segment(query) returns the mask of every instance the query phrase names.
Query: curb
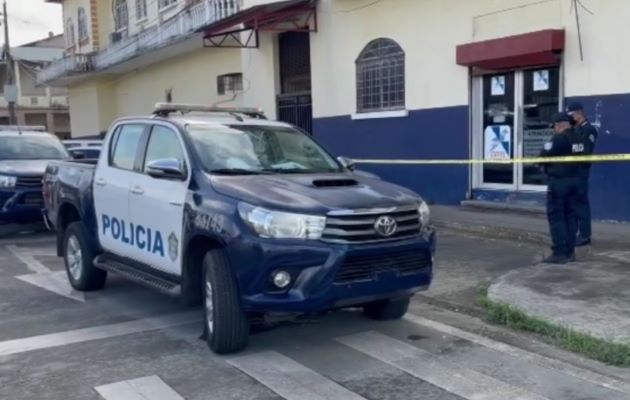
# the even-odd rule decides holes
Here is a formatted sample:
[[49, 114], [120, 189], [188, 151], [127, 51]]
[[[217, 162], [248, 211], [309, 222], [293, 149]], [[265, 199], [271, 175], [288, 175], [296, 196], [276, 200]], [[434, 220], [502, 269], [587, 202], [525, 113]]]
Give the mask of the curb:
[[488, 238], [499, 239], [503, 239], [526, 242], [538, 245], [549, 245], [549, 235], [536, 232], [492, 226], [480, 225], [471, 225], [454, 222], [434, 221], [435, 226], [445, 229], [461, 233]]
[[[432, 221], [436, 227], [455, 232], [486, 238], [507, 240], [523, 242], [531, 244], [546, 246], [550, 246], [550, 238], [548, 233], [544, 233], [504, 227], [493, 226], [473, 224], [474, 225], [455, 222], [437, 221]], [[608, 238], [595, 240], [595, 246], [601, 248], [628, 248], [628, 241], [617, 240]]]

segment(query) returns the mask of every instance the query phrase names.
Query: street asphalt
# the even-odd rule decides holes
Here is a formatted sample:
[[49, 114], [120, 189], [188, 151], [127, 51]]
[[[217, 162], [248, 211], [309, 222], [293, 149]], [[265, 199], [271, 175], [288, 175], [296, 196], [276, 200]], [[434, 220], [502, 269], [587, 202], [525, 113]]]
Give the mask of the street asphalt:
[[198, 399], [261, 400], [445, 399], [530, 400], [630, 399], [630, 372], [599, 364], [549, 347], [528, 337], [488, 325], [478, 318], [475, 300], [479, 286], [514, 269], [529, 268], [545, 249], [531, 245], [442, 232], [439, 239], [435, 284], [429, 291], [415, 297], [408, 315], [401, 321], [385, 322], [370, 321], [354, 310], [342, 311], [297, 324], [284, 325], [252, 334], [250, 347], [242, 353], [226, 357], [213, 355], [201, 339], [201, 309], [184, 309], [176, 301], [111, 275], [104, 290], [86, 294], [73, 292], [65, 281], [62, 261], [54, 256], [54, 237], [47, 235], [4, 236], [0, 241], [0, 400], [78, 399], [123, 400], [145, 399], [166, 400]]

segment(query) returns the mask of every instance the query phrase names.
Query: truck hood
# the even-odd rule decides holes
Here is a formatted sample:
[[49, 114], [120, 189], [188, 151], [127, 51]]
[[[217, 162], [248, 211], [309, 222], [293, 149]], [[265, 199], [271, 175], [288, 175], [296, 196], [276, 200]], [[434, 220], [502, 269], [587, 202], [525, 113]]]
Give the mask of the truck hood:
[[346, 209], [358, 209], [395, 206], [412, 204], [419, 201], [420, 197], [412, 191], [376, 178], [354, 174], [338, 173], [340, 174], [293, 174], [242, 176], [212, 176], [211, 181], [215, 190], [222, 194], [259, 206], [271, 209], [311, 214], [315, 213], [320, 214], [333, 210]]
[[44, 175], [48, 163], [56, 160], [0, 160], [0, 174], [3, 174], [17, 176], [23, 176]]

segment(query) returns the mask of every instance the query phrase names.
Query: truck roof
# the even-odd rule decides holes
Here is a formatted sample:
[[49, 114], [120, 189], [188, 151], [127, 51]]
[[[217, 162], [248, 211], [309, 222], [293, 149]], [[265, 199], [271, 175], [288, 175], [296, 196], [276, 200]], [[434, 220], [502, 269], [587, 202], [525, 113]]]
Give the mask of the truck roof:
[[237, 107], [221, 107], [192, 104], [174, 103], [157, 103], [154, 108], [153, 115], [149, 117], [145, 116], [125, 117], [118, 119], [117, 122], [126, 121], [136, 121], [141, 120], [147, 123], [147, 119], [173, 122], [183, 126], [191, 124], [224, 125], [248, 125], [290, 127], [291, 125], [283, 122], [267, 120], [262, 110], [257, 108]]
[[21, 135], [36, 136], [55, 136], [50, 133], [45, 131], [45, 128], [41, 127], [29, 126], [0, 126], [0, 136], [17, 136]]
[[280, 126], [287, 127], [291, 125], [283, 122], [266, 120], [267, 119], [249, 118], [236, 118], [229, 115], [211, 115], [192, 113], [191, 114], [181, 115], [175, 115], [167, 117], [157, 117], [153, 119], [161, 119], [175, 122], [182, 125], [193, 124], [222, 125], [247, 125], [270, 126]]

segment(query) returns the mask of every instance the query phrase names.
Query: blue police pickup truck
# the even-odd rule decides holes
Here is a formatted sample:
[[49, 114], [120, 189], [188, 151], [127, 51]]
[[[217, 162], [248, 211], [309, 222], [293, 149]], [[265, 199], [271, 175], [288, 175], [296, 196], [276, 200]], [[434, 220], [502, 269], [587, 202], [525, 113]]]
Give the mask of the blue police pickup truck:
[[400, 318], [406, 313], [411, 295], [431, 285], [435, 238], [426, 203], [415, 193], [356, 170], [346, 159], [336, 160], [308, 136], [289, 124], [270, 121], [256, 110], [216, 108], [169, 103], [157, 105], [152, 117], [124, 118], [116, 121], [109, 130], [98, 162], [50, 162], [44, 178], [46, 210], [57, 232], [57, 253], [64, 258], [68, 277], [74, 289], [85, 291], [103, 289], [108, 271], [179, 298], [186, 305], [203, 304], [204, 335], [211, 350], [218, 353], [236, 352], [247, 346], [251, 321], [264, 316], [289, 316], [313, 314], [348, 307], [361, 307], [367, 316], [380, 320]]
[[25, 126], [0, 126], [0, 225], [13, 224], [27, 224], [42, 221], [43, 198], [42, 193], [42, 180], [48, 162], [56, 160], [65, 160], [71, 157], [57, 137], [52, 134], [45, 132], [45, 127]]

